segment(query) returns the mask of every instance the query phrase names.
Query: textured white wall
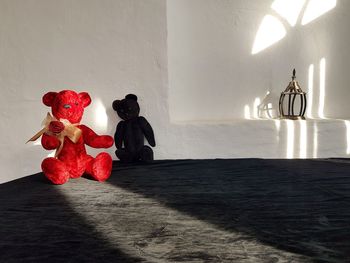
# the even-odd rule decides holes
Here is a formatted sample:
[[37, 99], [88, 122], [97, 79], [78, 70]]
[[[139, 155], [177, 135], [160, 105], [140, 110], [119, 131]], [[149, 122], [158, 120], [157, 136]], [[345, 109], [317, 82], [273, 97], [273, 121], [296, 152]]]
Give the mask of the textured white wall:
[[[336, 7], [306, 25], [302, 25], [301, 20], [309, 0], [305, 0], [305, 6], [300, 15], [294, 28], [270, 6], [275, 0], [255, 1], [236, 0], [226, 1], [198, 0], [168, 0], [168, 27], [169, 95], [170, 113], [172, 121], [190, 121], [197, 120], [212, 121], [231, 120], [243, 118], [245, 105], [249, 105], [251, 110], [256, 97], [263, 99], [268, 90], [278, 95], [287, 85], [290, 79], [294, 67], [297, 71], [297, 78], [303, 89], [308, 92], [308, 73], [310, 64], [314, 64], [314, 87], [315, 87], [313, 108], [314, 116], [318, 111], [319, 66], [321, 58], [325, 58], [326, 70], [324, 116], [332, 118], [346, 118], [350, 116], [350, 89], [346, 88], [350, 80], [350, 76], [347, 72], [350, 65], [350, 54], [348, 50], [350, 38], [347, 32], [350, 22], [350, 2], [345, 0], [327, 0], [313, 1], [321, 5], [322, 2], [336, 2]], [[255, 55], [251, 54], [252, 48], [259, 26], [265, 15], [272, 15], [280, 21], [286, 30], [286, 36], [275, 44]], [[273, 29], [271, 25], [271, 30], [265, 33], [266, 38], [273, 35]], [[284, 7], [290, 1], [294, 5], [301, 1], [285, 0]], [[287, 14], [292, 13], [292, 8], [287, 8]]]
[[[242, 157], [287, 158], [348, 157], [350, 153], [350, 106], [348, 102], [350, 97], [349, 80], [350, 54], [349, 50], [350, 38], [347, 32], [350, 22], [350, 1], [338, 0], [335, 7], [307, 25], [301, 25], [304, 7], [294, 27], [290, 25], [270, 7], [274, 0], [258, 1], [232, 0], [228, 1], [194, 0], [168, 0], [167, 12], [168, 26], [168, 63], [169, 111], [171, 126], [184, 154], [178, 153], [178, 157], [205, 158], [238, 158]], [[291, 70], [296, 67], [298, 80], [303, 89], [310, 94], [309, 82], [313, 84], [313, 96], [308, 98], [311, 117], [306, 121], [264, 120], [254, 117], [256, 98], [263, 100], [269, 90], [271, 102], [277, 107], [280, 92], [284, 90], [290, 80]], [[258, 29], [265, 15], [272, 15], [278, 18], [286, 30], [286, 36], [275, 44], [255, 55], [251, 52]], [[321, 61], [325, 61], [324, 100], [320, 99], [320, 82]], [[313, 78], [309, 81], [310, 64], [314, 66]], [[248, 106], [250, 110], [250, 119], [245, 119], [245, 110]], [[323, 0], [322, 2], [334, 2], [334, 0]], [[321, 3], [315, 1], [317, 7]], [[312, 1], [306, 0], [305, 5]], [[270, 29], [267, 34], [274, 32]]]
[[[167, 117], [166, 87], [167, 83], [166, 38], [166, 3], [162, 0], [126, 0], [120, 1], [109, 0], [0, 0], [0, 112], [1, 116], [0, 159], [1, 172], [0, 183], [40, 171], [41, 162], [49, 153], [39, 145], [24, 144], [40, 128], [41, 122], [49, 109], [41, 103], [42, 95], [49, 91], [58, 91], [64, 89], [71, 89], [90, 92], [93, 102], [86, 110], [83, 122], [99, 132], [113, 135], [118, 119], [111, 107], [113, 99], [122, 98], [128, 93], [135, 93], [140, 97], [141, 112], [155, 128], [157, 135], [161, 134]], [[109, 123], [99, 126], [95, 116], [97, 110], [103, 113], [103, 105], [106, 109]], [[114, 147], [109, 150], [115, 158]], [[92, 153], [97, 152], [87, 149]]]
[[[39, 128], [48, 108], [42, 105], [41, 98], [45, 92], [66, 89], [89, 92], [94, 102], [86, 110], [83, 122], [101, 133], [113, 134], [116, 125], [119, 120], [111, 108], [112, 101], [133, 92], [140, 97], [141, 112], [154, 127], [157, 144], [155, 155], [156, 159], [267, 157], [274, 158], [348, 156], [350, 136], [347, 128], [350, 123], [342, 120], [313, 120], [306, 123], [264, 120], [246, 120], [242, 118], [244, 104], [252, 105], [255, 96], [263, 96], [268, 89], [278, 92], [289, 80], [291, 65], [297, 67], [300, 83], [306, 88], [307, 78], [306, 71], [309, 63], [315, 63], [315, 70], [322, 55], [327, 59], [327, 102], [325, 108], [326, 117], [346, 117], [350, 107], [347, 103], [349, 92], [347, 86], [350, 76], [347, 72], [350, 62], [348, 50], [349, 40], [346, 29], [349, 24], [349, 1], [338, 1], [337, 8], [304, 32], [290, 35], [267, 51], [252, 57], [249, 52], [262, 17], [270, 11], [270, 1], [252, 1], [112, 0], [0, 0], [0, 112], [1, 116], [0, 159], [1, 168], [0, 183], [28, 175], [40, 171], [40, 163], [49, 153], [39, 145], [24, 144]], [[306, 129], [306, 147], [299, 147], [305, 138], [300, 131]], [[114, 157], [114, 147], [108, 150]], [[294, 141], [289, 140], [293, 129]], [[87, 149], [92, 155], [98, 151]], [[101, 122], [107, 116], [107, 123]], [[333, 96], [329, 91], [332, 87]]]

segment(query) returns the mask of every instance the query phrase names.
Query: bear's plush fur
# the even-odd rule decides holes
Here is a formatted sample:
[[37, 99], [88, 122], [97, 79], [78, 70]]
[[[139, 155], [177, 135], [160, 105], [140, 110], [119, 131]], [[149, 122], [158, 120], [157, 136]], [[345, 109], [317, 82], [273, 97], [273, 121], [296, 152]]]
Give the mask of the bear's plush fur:
[[139, 115], [140, 110], [136, 95], [132, 94], [128, 94], [123, 100], [115, 100], [112, 105], [113, 108], [122, 120], [118, 123], [114, 137], [117, 150], [115, 152], [120, 161], [127, 163], [139, 161], [153, 161], [153, 151], [150, 146], [144, 145], [144, 136], [150, 145], [154, 147], [155, 145], [155, 140], [153, 130], [151, 126], [145, 118]]
[[[53, 184], [64, 184], [70, 178], [76, 178], [80, 177], [85, 173], [89, 175], [96, 180], [100, 181], [104, 181], [110, 176], [112, 165], [112, 158], [108, 153], [104, 152], [100, 153], [94, 158], [86, 153], [85, 144], [94, 148], [108, 148], [112, 146], [114, 141], [112, 137], [107, 135], [98, 135], [91, 129], [84, 125], [80, 124], [85, 108], [91, 103], [91, 99], [88, 93], [84, 92], [79, 93], [69, 90], [65, 90], [58, 92], [50, 92], [44, 95], [42, 100], [45, 105], [51, 107], [53, 117], [49, 123], [41, 139], [42, 145], [45, 149], [50, 150], [56, 149], [56, 157], [52, 157], [44, 159], [41, 166], [44, 174]], [[72, 139], [68, 136], [64, 135], [68, 133], [68, 129], [73, 129], [74, 139]]]

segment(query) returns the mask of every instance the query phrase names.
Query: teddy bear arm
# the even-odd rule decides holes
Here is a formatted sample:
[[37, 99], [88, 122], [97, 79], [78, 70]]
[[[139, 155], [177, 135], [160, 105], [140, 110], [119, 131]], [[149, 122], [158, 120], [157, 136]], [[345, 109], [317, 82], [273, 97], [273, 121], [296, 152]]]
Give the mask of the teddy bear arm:
[[151, 126], [148, 122], [144, 117], [140, 117], [138, 118], [139, 124], [149, 144], [153, 147], [156, 145], [155, 141], [154, 134], [153, 130]]
[[82, 131], [84, 142], [89, 146], [95, 148], [108, 148], [112, 146], [114, 142], [113, 138], [111, 136], [107, 135], [97, 135], [93, 130], [88, 127], [84, 125], [79, 126], [79, 127]]
[[41, 143], [44, 149], [49, 150], [57, 149], [59, 147], [60, 143], [60, 141], [54, 136], [49, 135], [44, 133], [42, 136], [41, 141]]
[[124, 141], [125, 127], [125, 123], [124, 121], [120, 121], [117, 126], [116, 131], [114, 135], [114, 139], [116, 148], [119, 149], [122, 147], [123, 139]]

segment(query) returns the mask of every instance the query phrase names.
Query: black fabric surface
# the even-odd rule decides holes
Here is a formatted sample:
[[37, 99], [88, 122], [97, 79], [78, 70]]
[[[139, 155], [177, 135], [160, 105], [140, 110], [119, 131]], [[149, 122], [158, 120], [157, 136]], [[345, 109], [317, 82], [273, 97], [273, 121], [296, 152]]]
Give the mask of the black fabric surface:
[[147, 164], [124, 165], [114, 161], [112, 177], [107, 182], [102, 184], [86, 178], [72, 180], [62, 186], [50, 185], [41, 173], [0, 185], [0, 262], [350, 262], [350, 163], [346, 160], [289, 160], [233, 159], [229, 160], [189, 160], [157, 161]]

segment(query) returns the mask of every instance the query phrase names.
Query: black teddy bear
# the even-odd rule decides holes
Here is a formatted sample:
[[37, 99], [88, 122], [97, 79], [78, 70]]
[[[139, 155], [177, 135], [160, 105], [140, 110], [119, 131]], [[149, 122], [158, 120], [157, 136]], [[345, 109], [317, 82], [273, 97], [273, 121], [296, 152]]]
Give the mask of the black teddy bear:
[[123, 120], [118, 123], [114, 137], [117, 150], [115, 152], [120, 161], [128, 163], [139, 161], [153, 161], [153, 150], [148, 146], [144, 145], [144, 136], [152, 147], [156, 145], [153, 130], [151, 126], [145, 118], [139, 115], [140, 109], [139, 105], [137, 101], [137, 96], [133, 94], [127, 94], [123, 100], [115, 100], [112, 105], [114, 110], [116, 111], [119, 117]]

